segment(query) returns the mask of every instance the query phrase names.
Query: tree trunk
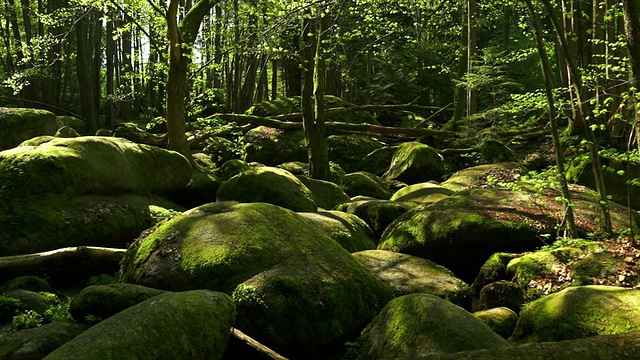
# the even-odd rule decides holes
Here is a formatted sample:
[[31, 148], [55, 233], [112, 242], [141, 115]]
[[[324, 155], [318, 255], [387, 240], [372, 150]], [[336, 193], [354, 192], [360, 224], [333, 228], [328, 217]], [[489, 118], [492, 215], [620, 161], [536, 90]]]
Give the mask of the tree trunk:
[[623, 0], [623, 6], [625, 31], [629, 56], [629, 61], [631, 69], [632, 86], [634, 87], [636, 92], [634, 97], [635, 121], [635, 132], [637, 147], [640, 150], [640, 123], [640, 110], [638, 107], [638, 95], [640, 92], [640, 5], [637, 0]]
[[[469, 74], [473, 73], [473, 62], [477, 48], [477, 30], [476, 26], [477, 6], [476, 0], [467, 0], [468, 9], [467, 10], [467, 71]], [[475, 114], [477, 110], [477, 97], [476, 90], [469, 86], [467, 90], [467, 116]]]
[[315, 123], [308, 136], [310, 174], [312, 178], [324, 180], [329, 180], [330, 171], [329, 160], [325, 132], [325, 87], [326, 65], [325, 57], [326, 55], [326, 43], [328, 40], [327, 32], [329, 21], [329, 15], [321, 15], [317, 38], [317, 42], [315, 56], [314, 72], [315, 76], [314, 82], [315, 118]]

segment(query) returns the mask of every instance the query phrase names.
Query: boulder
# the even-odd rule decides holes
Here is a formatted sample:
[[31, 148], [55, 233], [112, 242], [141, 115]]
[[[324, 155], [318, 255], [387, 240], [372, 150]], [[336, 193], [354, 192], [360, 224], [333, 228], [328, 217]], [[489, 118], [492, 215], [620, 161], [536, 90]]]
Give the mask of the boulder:
[[472, 296], [469, 286], [447, 269], [428, 260], [409, 255], [380, 250], [367, 250], [358, 252], [352, 254], [355, 258], [369, 268], [392, 288], [398, 296], [414, 293], [427, 293], [440, 297], [466, 309], [470, 309]]
[[0, 322], [11, 322], [12, 318], [20, 311], [26, 310], [25, 304], [18, 299], [11, 297], [0, 295]]
[[177, 204], [185, 208], [191, 208], [211, 202], [216, 201], [216, 194], [222, 182], [214, 173], [204, 172], [194, 173], [186, 187], [171, 195], [171, 199]]
[[217, 200], [222, 201], [255, 202], [266, 202], [296, 211], [305, 212], [311, 212], [316, 211], [317, 207], [312, 192], [298, 179], [290, 173], [284, 170], [271, 167], [257, 167], [245, 171], [222, 183], [219, 188], [216, 194]]
[[425, 182], [407, 186], [400, 189], [393, 194], [390, 200], [394, 201], [407, 202], [433, 203], [455, 194], [453, 190], [448, 189], [436, 184]]
[[413, 359], [425, 356], [441, 353], [454, 353], [467, 350], [508, 347], [509, 343], [472, 315], [463, 309], [434, 295], [424, 294], [411, 294], [394, 299], [383, 309], [379, 315], [362, 333], [357, 343], [361, 344], [362, 359], [400, 358]]
[[394, 155], [390, 166], [388, 170], [383, 176], [386, 181], [397, 180], [409, 184], [414, 184], [433, 180], [440, 181], [445, 174], [444, 167], [444, 161], [441, 155], [434, 149], [427, 145], [417, 142], [408, 142], [400, 145]]
[[303, 217], [310, 220], [316, 224], [321, 232], [327, 235], [336, 241], [344, 248], [351, 253], [359, 251], [374, 249], [376, 246], [376, 240], [373, 233], [367, 224], [361, 219], [354, 215], [338, 211], [322, 211], [314, 213], [299, 213]]
[[383, 147], [382, 143], [368, 136], [358, 135], [332, 135], [327, 138], [327, 149], [330, 160], [338, 164], [348, 173], [362, 170], [357, 166], [361, 163], [362, 159], [372, 152]]
[[524, 169], [518, 164], [514, 162], [507, 162], [474, 166], [457, 172], [439, 185], [455, 191], [459, 191], [474, 188], [486, 188], [492, 183], [499, 182], [513, 182], [519, 179], [520, 175], [524, 173]]
[[388, 185], [387, 185], [377, 176], [373, 174], [365, 172], [357, 172], [346, 174], [342, 179], [342, 186], [344, 190], [349, 196], [354, 197], [359, 195], [372, 197], [385, 200], [389, 199], [392, 195]]
[[520, 254], [512, 253], [496, 253], [491, 255], [487, 261], [481, 267], [477, 276], [471, 285], [472, 290], [474, 295], [478, 296], [478, 295], [483, 287], [491, 283], [501, 280], [505, 280], [509, 279], [507, 273], [507, 266], [510, 261], [520, 256]]
[[517, 342], [535, 342], [567, 340], [599, 335], [610, 335], [640, 331], [640, 290], [608, 286], [594, 285], [571, 287], [536, 300], [527, 304], [520, 313], [519, 319], [511, 340]]
[[486, 285], [479, 291], [479, 309], [484, 310], [500, 307], [508, 308], [515, 312], [519, 312], [522, 306], [525, 302], [525, 289], [512, 281], [500, 280]]
[[365, 200], [356, 200], [339, 205], [336, 209], [345, 212], [353, 214], [365, 221], [373, 231], [377, 240], [381, 237], [386, 228], [395, 220], [408, 211], [416, 207], [419, 204], [413, 203], [401, 202], [386, 200], [369, 199]]
[[86, 195], [71, 196], [67, 195], [44, 194], [37, 197], [33, 196], [19, 197], [13, 192], [3, 199], [1, 188], [0, 190], [0, 226], [3, 230], [0, 234], [0, 255], [4, 256], [35, 253], [72, 246], [94, 246], [124, 248], [143, 231], [171, 214], [167, 209], [181, 209], [176, 205], [160, 198], [137, 195], [104, 196]]
[[618, 335], [596, 336], [581, 339], [552, 342], [535, 343], [509, 347], [472, 351], [468, 351], [452, 354], [440, 354], [429, 356], [428, 360], [511, 360], [515, 359], [538, 360], [560, 359], [565, 360], [593, 360], [610, 359], [633, 360], [640, 358], [640, 332], [635, 332]]
[[487, 139], [482, 142], [480, 149], [481, 155], [480, 161], [487, 164], [493, 163], [516, 162], [516, 156], [514, 152], [507, 146], [503, 143], [497, 140], [493, 139]]
[[216, 171], [215, 175], [223, 181], [231, 179], [232, 177], [252, 168], [252, 166], [246, 162], [242, 160], [236, 159], [230, 159], [222, 164]]
[[309, 354], [313, 351], [341, 344], [349, 337], [358, 333], [392, 297], [391, 289], [327, 235], [312, 221], [287, 209], [266, 203], [241, 204], [229, 202], [217, 202], [193, 209], [158, 226], [133, 244], [122, 261], [121, 280], [161, 289], [176, 291], [203, 288], [231, 293], [238, 309], [237, 327], [255, 339], [275, 349]]
[[23, 360], [36, 360], [41, 359], [57, 348], [81, 334], [87, 328], [83, 325], [66, 322], [53, 322], [35, 328], [27, 329], [14, 332], [0, 338], [0, 359]]
[[[520, 252], [531, 251], [547, 244], [541, 239], [548, 238], [552, 240], [557, 224], [561, 223], [564, 205], [558, 197], [558, 193], [550, 189], [535, 194], [525, 189], [518, 191], [493, 188], [486, 189], [469, 189], [430, 205], [421, 205], [409, 211], [392, 223], [382, 236], [378, 249], [400, 252], [426, 258], [446, 267], [458, 275], [464, 281], [472, 281], [485, 261], [495, 252]], [[584, 234], [599, 230], [597, 206], [594, 206], [593, 194], [586, 189], [574, 188], [572, 192], [576, 222]], [[629, 227], [628, 210], [611, 202], [610, 209], [614, 229], [621, 231]], [[637, 228], [637, 223], [634, 218], [633, 228]]]
[[40, 145], [48, 142], [56, 138], [54, 137], [56, 136], [45, 135], [41, 135], [43, 136], [38, 136], [24, 141], [19, 144], [18, 147], [24, 147], [28, 146], [32, 147], [36, 147]]
[[132, 306], [142, 302], [154, 296], [164, 293], [164, 291], [133, 284], [119, 283], [104, 285], [92, 285], [83, 289], [74, 297], [69, 307], [69, 312], [77, 322], [92, 324], [108, 318]]
[[195, 290], [181, 293], [166, 293], [155, 296], [129, 308], [95, 325], [46, 356], [46, 360], [63, 359], [115, 359], [222, 359], [235, 317], [234, 305], [229, 296], [221, 293], [204, 290]]
[[125, 139], [96, 137], [57, 138], [36, 147], [21, 147], [0, 152], [0, 181], [5, 191], [18, 191], [22, 194], [38, 195], [46, 193], [89, 194], [112, 195], [127, 193], [146, 195], [153, 194], [167, 194], [180, 189], [188, 183], [191, 177], [191, 166], [188, 160], [178, 153], [152, 146], [136, 144]]
[[384, 146], [373, 151], [368, 154], [363, 158], [359, 161], [357, 168], [359, 171], [363, 171], [371, 173], [376, 175], [381, 176], [388, 170], [392, 160], [393, 156], [397, 150], [399, 146]]
[[43, 313], [51, 307], [59, 303], [59, 299], [54, 294], [43, 292], [37, 292], [28, 290], [18, 289], [4, 294], [5, 297], [12, 298], [19, 300], [23, 305], [22, 310], [32, 310], [38, 313]]
[[83, 120], [73, 116], [56, 116], [56, 120], [57, 128], [59, 129], [65, 126], [69, 127], [73, 129], [80, 134], [86, 135], [88, 130], [86, 122]]
[[164, 147], [166, 146], [168, 139], [166, 135], [158, 135], [147, 132], [145, 129], [141, 128], [138, 124], [130, 122], [116, 124], [112, 136], [127, 139], [135, 143]]
[[497, 307], [489, 309], [475, 312], [472, 314], [474, 316], [484, 323], [496, 333], [506, 339], [509, 338], [515, 329], [518, 318], [517, 314], [511, 309], [504, 307]]
[[350, 197], [345, 193], [341, 187], [332, 182], [310, 178], [299, 174], [297, 177], [312, 193], [318, 207], [329, 210], [333, 209], [338, 205], [350, 201]]
[[59, 128], [54, 136], [54, 137], [61, 138], [73, 138], [80, 137], [80, 134], [74, 129], [68, 126], [64, 126], [60, 128]]
[[57, 132], [56, 115], [46, 110], [31, 109], [27, 108], [12, 108], [0, 107], [0, 129], [3, 129], [0, 133], [0, 151], [18, 146], [21, 142], [38, 136], [45, 135], [53, 136]]
[[305, 144], [304, 132], [301, 130], [288, 131], [261, 126], [248, 131], [244, 136], [244, 155], [243, 160], [247, 162], [258, 162], [270, 166], [275, 166], [282, 163], [294, 161], [307, 161], [308, 157], [307, 150]]
[[237, 152], [239, 151], [238, 146], [236, 143], [228, 139], [221, 137], [213, 136], [205, 140], [205, 145], [203, 151], [208, 154], [215, 165], [219, 166], [223, 164], [227, 161], [237, 157]]
[[8, 281], [3, 284], [0, 288], [0, 290], [4, 293], [10, 292], [16, 290], [26, 290], [39, 292], [40, 291], [51, 292], [51, 287], [46, 280], [36, 276], [19, 276]]

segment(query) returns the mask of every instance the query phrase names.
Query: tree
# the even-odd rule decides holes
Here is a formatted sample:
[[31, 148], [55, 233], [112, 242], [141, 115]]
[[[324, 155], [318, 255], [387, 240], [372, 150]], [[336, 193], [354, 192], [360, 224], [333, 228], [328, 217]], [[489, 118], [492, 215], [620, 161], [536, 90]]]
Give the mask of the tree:
[[192, 51], [202, 21], [212, 8], [218, 4], [221, 0], [199, 0], [191, 7], [182, 20], [178, 23], [178, 12], [180, 0], [170, 0], [167, 16], [168, 34], [170, 47], [169, 54], [169, 73], [167, 83], [167, 126], [168, 148], [176, 150], [190, 159], [190, 151], [186, 137], [186, 100], [188, 74]]
[[631, 72], [632, 85], [636, 92], [633, 101], [634, 107], [635, 121], [634, 125], [635, 129], [636, 139], [638, 149], [640, 150], [640, 137], [639, 133], [640, 129], [640, 108], [638, 108], [638, 94], [640, 91], [640, 4], [635, 0], [623, 0], [624, 21], [628, 52], [629, 52], [629, 60]]

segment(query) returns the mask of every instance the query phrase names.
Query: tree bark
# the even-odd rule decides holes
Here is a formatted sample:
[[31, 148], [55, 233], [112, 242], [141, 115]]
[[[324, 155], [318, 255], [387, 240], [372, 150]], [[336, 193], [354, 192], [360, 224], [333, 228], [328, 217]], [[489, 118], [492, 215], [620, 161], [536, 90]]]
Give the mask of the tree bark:
[[640, 5], [637, 0], [623, 0], [623, 8], [626, 38], [629, 55], [629, 60], [631, 71], [632, 85], [635, 89], [634, 103], [635, 115], [635, 133], [637, 146], [640, 151], [640, 110], [638, 107], [638, 95], [640, 92]]

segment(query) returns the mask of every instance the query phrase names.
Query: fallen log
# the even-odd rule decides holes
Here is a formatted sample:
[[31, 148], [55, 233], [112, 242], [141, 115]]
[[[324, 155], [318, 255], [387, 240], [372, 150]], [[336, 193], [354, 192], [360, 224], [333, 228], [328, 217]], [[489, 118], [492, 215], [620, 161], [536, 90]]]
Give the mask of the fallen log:
[[118, 271], [120, 261], [127, 249], [108, 248], [102, 247], [78, 246], [80, 247], [69, 247], [38, 253], [0, 257], [0, 283], [7, 281], [20, 276], [32, 275], [47, 278], [52, 285], [67, 285], [82, 282], [90, 276], [104, 274], [112, 274]]
[[[454, 138], [459, 137], [459, 134], [455, 132], [420, 128], [409, 128], [391, 127], [367, 124], [354, 124], [339, 122], [326, 122], [325, 126], [328, 134], [345, 133], [356, 133], [374, 135], [389, 135], [393, 134], [410, 135], [417, 137], [428, 135], [441, 137]], [[299, 122], [282, 121], [269, 118], [250, 115], [219, 113], [211, 116], [220, 118], [227, 121], [233, 121], [237, 123], [257, 125], [286, 130], [302, 130], [303, 124]]]
[[[248, 347], [254, 352], [258, 352], [258, 357], [254, 354], [251, 355], [250, 358], [255, 359], [259, 359], [288, 360], [287, 358], [277, 353], [261, 343], [250, 337], [238, 329], [236, 328], [231, 328], [231, 334], [232, 340], [229, 345], [230, 346], [227, 350], [227, 352], [232, 352], [235, 345], [240, 345]], [[234, 341], [239, 343], [234, 345]], [[248, 355], [245, 352], [244, 355]]]
[[[363, 111], [370, 112], [388, 111], [395, 112], [408, 112], [428, 116], [440, 113], [451, 105], [444, 107], [424, 106], [409, 104], [404, 104], [402, 105], [368, 105], [344, 107], [325, 109], [325, 115], [331, 115]], [[282, 121], [287, 121], [296, 120], [301, 121], [302, 117], [302, 112], [292, 113], [279, 115], [269, 116], [269, 118]]]

